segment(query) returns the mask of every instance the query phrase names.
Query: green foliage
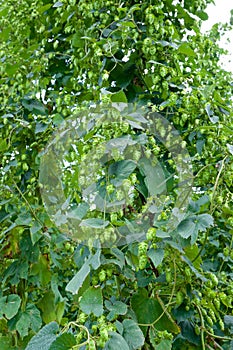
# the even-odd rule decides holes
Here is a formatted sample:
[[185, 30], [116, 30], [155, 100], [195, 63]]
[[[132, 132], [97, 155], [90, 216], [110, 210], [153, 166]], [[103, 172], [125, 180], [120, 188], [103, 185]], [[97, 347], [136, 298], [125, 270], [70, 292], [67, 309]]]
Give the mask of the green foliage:
[[[116, 2], [112, 0], [64, 0], [60, 1], [44, 0], [6, 0], [0, 2], [0, 153], [1, 157], [0, 168], [0, 348], [14, 350], [91, 349], [164, 349], [177, 349], [232, 348], [233, 320], [233, 213], [232, 74], [220, 68], [219, 59], [224, 52], [218, 45], [219, 38], [228, 29], [228, 25], [214, 25], [207, 35], [200, 32], [201, 21], [207, 20], [206, 7], [211, 0], [182, 1], [162, 0]], [[94, 197], [95, 210], [86, 199], [94, 188], [99, 195]], [[87, 126], [85, 119], [87, 111], [95, 116]], [[100, 243], [90, 238], [90, 233], [102, 239]], [[124, 206], [119, 209], [119, 203], [125, 199]], [[64, 161], [70, 165], [65, 170]]]
[[92, 313], [97, 317], [102, 315], [103, 313], [103, 303], [102, 292], [100, 288], [93, 287], [89, 287], [84, 293], [80, 302], [80, 307], [83, 312], [88, 315]]

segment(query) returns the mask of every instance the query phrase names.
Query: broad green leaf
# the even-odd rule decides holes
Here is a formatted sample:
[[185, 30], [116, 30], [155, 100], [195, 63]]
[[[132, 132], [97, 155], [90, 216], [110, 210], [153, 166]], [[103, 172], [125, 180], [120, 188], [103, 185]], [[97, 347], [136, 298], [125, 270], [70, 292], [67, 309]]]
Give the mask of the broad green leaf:
[[204, 283], [208, 281], [207, 280], [195, 267], [194, 268], [195, 262], [193, 263], [185, 256], [183, 256], [182, 259], [187, 263], [189, 267], [196, 277], [203, 281]]
[[3, 140], [0, 140], [0, 152], [4, 152], [8, 147], [7, 142], [5, 139], [1, 139]]
[[58, 1], [52, 6], [56, 8], [59, 7], [63, 6], [63, 3], [59, 1]]
[[107, 317], [107, 319], [111, 321], [112, 320], [114, 319], [116, 315], [125, 315], [127, 311], [127, 305], [124, 303], [120, 301], [111, 302], [111, 301], [106, 300], [105, 303], [106, 308], [110, 311], [110, 312]]
[[85, 43], [84, 39], [81, 37], [83, 37], [82, 33], [78, 32], [77, 32], [73, 35], [72, 42], [73, 47], [78, 48], [83, 48]]
[[213, 112], [211, 108], [211, 105], [208, 103], [205, 108], [206, 111], [208, 116], [211, 117], [213, 114]]
[[113, 184], [117, 186], [121, 184], [123, 179], [127, 179], [129, 176], [135, 169], [137, 165], [134, 161], [130, 160], [123, 160], [116, 162], [112, 163], [109, 167], [109, 175], [115, 175], [115, 178], [112, 180], [111, 181]]
[[138, 349], [142, 347], [145, 341], [144, 335], [143, 334], [140, 328], [134, 320], [129, 319], [125, 319], [122, 324], [123, 324], [124, 329], [122, 334], [126, 341], [129, 346], [130, 350]]
[[192, 261], [194, 259], [196, 260], [193, 263], [194, 267], [200, 269], [200, 268], [202, 261], [201, 257], [200, 256], [196, 259], [195, 259], [197, 256], [199, 252], [199, 249], [197, 244], [194, 244], [194, 245], [184, 248], [185, 254], [190, 261]]
[[227, 144], [228, 151], [229, 151], [232, 156], [233, 154], [233, 145], [229, 144]]
[[153, 349], [158, 350], [171, 350], [172, 348], [172, 341], [170, 340], [163, 340]]
[[47, 4], [45, 5], [40, 7], [38, 10], [39, 13], [42, 14], [46, 11], [52, 7], [52, 4]]
[[179, 46], [178, 51], [178, 52], [184, 54], [188, 56], [195, 57], [196, 55], [192, 48], [190, 47], [188, 43], [183, 43]]
[[16, 350], [16, 348], [14, 347], [12, 347], [12, 342], [10, 337], [8, 336], [0, 336], [0, 349], [3, 350]]
[[98, 269], [101, 264], [100, 258], [101, 254], [101, 249], [97, 249], [95, 254], [90, 256], [89, 259], [89, 263], [92, 267], [94, 270]]
[[[119, 45], [117, 41], [115, 40], [113, 40], [107, 39], [103, 45], [104, 46], [102, 46], [105, 52], [106, 56], [111, 57], [112, 57], [113, 54], [117, 52]], [[115, 102], [127, 102], [127, 99], [126, 101], [119, 100], [117, 101], [112, 101]], [[124, 96], [126, 95], [123, 92]]]
[[131, 304], [132, 308], [136, 315], [138, 323], [147, 325], [149, 324], [153, 324], [154, 328], [160, 331], [167, 330], [170, 332], [177, 334], [180, 332], [180, 329], [172, 319], [171, 316], [164, 313], [162, 317], [156, 322], [155, 321], [160, 317], [163, 312], [163, 309], [157, 299], [149, 298], [146, 289], [141, 289], [138, 293], [134, 294], [131, 300]]
[[56, 320], [60, 325], [63, 316], [64, 314], [66, 304], [65, 301], [62, 301], [57, 304], [56, 305]]
[[16, 324], [16, 329], [19, 333], [22, 338], [27, 335], [28, 335], [30, 329], [31, 329], [35, 332], [39, 332], [38, 331], [41, 326], [42, 322], [40, 315], [40, 312], [34, 304], [27, 304], [25, 311], [22, 312]]
[[5, 69], [7, 74], [11, 77], [15, 75], [19, 67], [19, 64], [10, 65], [12, 64], [6, 64], [6, 65]]
[[33, 220], [31, 214], [29, 213], [23, 213], [19, 215], [16, 220], [16, 224], [19, 225], [23, 225], [25, 226], [31, 224], [32, 220]]
[[182, 238], [186, 239], [190, 237], [191, 235], [195, 233], [196, 223], [195, 225], [194, 219], [185, 219], [187, 220], [183, 220], [179, 225], [177, 231], [178, 229], [178, 233]]
[[103, 228], [104, 228], [109, 225], [109, 221], [97, 218], [89, 218], [91, 219], [86, 219], [81, 221], [80, 226], [82, 226], [94, 228], [98, 229]]
[[28, 271], [29, 265], [27, 261], [21, 262], [23, 261], [18, 260], [16, 261], [14, 261], [6, 270], [4, 274], [4, 277], [2, 283], [4, 284], [9, 278], [10, 283], [14, 285], [17, 285], [19, 282], [21, 278], [26, 279], [27, 279], [28, 275]]
[[120, 91], [111, 95], [111, 101], [114, 102], [122, 102], [126, 103], [128, 102], [127, 98], [125, 94], [121, 89]]
[[127, 146], [131, 146], [136, 144], [138, 142], [134, 140], [133, 140], [131, 136], [129, 135], [125, 135], [120, 137], [112, 139], [106, 143], [106, 150], [118, 149], [119, 150], [124, 151]]
[[123, 337], [119, 334], [115, 332], [109, 332], [109, 333], [111, 337], [107, 342], [104, 348], [104, 350], [130, 350], [130, 349], [127, 343]]
[[49, 269], [49, 263], [45, 256], [41, 255], [39, 256], [38, 262], [31, 266], [31, 275], [34, 276], [38, 276], [38, 278], [40, 282], [42, 285], [46, 285], [50, 282], [51, 278], [51, 273]]
[[140, 172], [145, 176], [144, 180], [148, 190], [149, 194], [152, 196], [163, 193], [166, 189], [166, 180], [164, 172], [160, 164], [158, 162], [156, 165], [152, 165], [152, 164], [151, 160], [146, 158], [147, 157], [144, 157], [139, 160], [140, 170]]
[[179, 224], [177, 228], [177, 232], [182, 238], [186, 239], [190, 237], [191, 237], [191, 244], [195, 244], [198, 234], [199, 230], [200, 231], [202, 232], [213, 225], [214, 221], [212, 216], [208, 214], [199, 214], [201, 215], [196, 215], [190, 216], [184, 220]]
[[118, 263], [119, 267], [122, 269], [125, 264], [125, 256], [124, 254], [120, 249], [116, 248], [112, 248], [111, 250], [111, 254], [115, 256], [119, 262]]
[[186, 28], [190, 30], [193, 28], [196, 20], [195, 18], [191, 17], [190, 13], [184, 9], [184, 7], [179, 4], [177, 6], [176, 4], [176, 9], [178, 12], [178, 18], [182, 18], [184, 20]]
[[135, 28], [135, 23], [134, 23], [130, 21], [122, 21], [120, 24], [120, 26], [125, 27]]
[[56, 113], [53, 118], [53, 124], [56, 126], [60, 126], [64, 121], [64, 119], [60, 114]]
[[169, 340], [165, 339], [160, 341], [160, 343], [158, 343], [157, 331], [152, 327], [150, 327], [149, 332], [149, 336], [150, 342], [153, 348], [153, 349], [158, 350], [171, 350], [172, 346], [172, 340]]
[[3, 41], [7, 41], [9, 38], [11, 32], [11, 28], [9, 27], [4, 28], [2, 31], [1, 29], [0, 36], [0, 40]]
[[68, 291], [72, 293], [73, 294], [77, 294], [79, 290], [83, 284], [86, 278], [90, 272], [90, 268], [89, 261], [88, 259], [81, 268], [76, 274], [70, 281], [67, 285], [66, 287], [66, 291]]
[[229, 315], [225, 315], [224, 318], [224, 322], [227, 328], [229, 328], [230, 333], [233, 335], [233, 316]]
[[98, 269], [101, 263], [100, 262], [100, 258], [101, 250], [99, 249], [97, 249], [96, 253], [93, 255], [89, 256], [89, 257], [85, 262], [81, 268], [71, 280], [66, 287], [66, 290], [72, 293], [73, 294], [77, 294], [79, 290], [83, 284], [85, 280], [90, 272], [90, 265], [91, 265], [93, 269]]
[[[61, 318], [64, 312], [65, 303], [64, 301], [58, 302], [60, 303], [55, 304], [55, 297], [53, 292], [51, 291], [46, 292], [43, 297], [37, 304], [38, 308], [42, 311], [42, 317], [43, 321], [47, 324], [53, 321], [59, 321]], [[61, 315], [58, 315], [58, 311], [59, 313]]]
[[147, 254], [148, 256], [151, 260], [155, 268], [159, 266], [162, 262], [164, 257], [164, 250], [162, 249], [155, 249], [151, 248], [151, 250], [150, 248]]
[[60, 334], [52, 344], [49, 349], [50, 350], [68, 350], [72, 349], [72, 347], [76, 345], [76, 340], [74, 335], [70, 333], [62, 333], [64, 334]]
[[27, 346], [25, 350], [49, 350], [51, 345], [56, 339], [56, 333], [58, 332], [59, 328], [58, 324], [56, 322], [52, 322], [42, 328], [30, 341]]
[[82, 220], [82, 219], [86, 214], [88, 212], [89, 206], [87, 203], [81, 203], [76, 207], [72, 208], [68, 211], [67, 211], [66, 215], [68, 218]]
[[196, 334], [193, 323], [189, 320], [188, 319], [184, 321], [180, 323], [180, 324], [182, 331], [182, 336], [189, 342], [193, 344], [199, 345], [200, 341], [199, 336]]
[[19, 296], [15, 294], [10, 294], [12, 295], [5, 296], [0, 298], [0, 318], [1, 318], [5, 315], [6, 318], [9, 319], [13, 318], [17, 313], [19, 309], [21, 302], [21, 300]]
[[[24, 108], [33, 113], [37, 115], [47, 115], [47, 111], [45, 105], [44, 107], [43, 103], [37, 100], [26, 98], [25, 97], [22, 101], [22, 104]], [[40, 123], [35, 123], [39, 125], [38, 126], [39, 128]], [[41, 124], [41, 125], [45, 125], [43, 124]], [[38, 132], [40, 132], [39, 130]], [[47, 128], [47, 125], [46, 126]]]
[[209, 17], [207, 13], [203, 11], [196, 11], [196, 13], [195, 13], [200, 19], [204, 21], [208, 20]]
[[48, 127], [48, 125], [44, 123], [38, 123], [40, 122], [36, 123], [35, 134], [41, 133], [45, 131]]
[[102, 315], [103, 313], [103, 299], [102, 292], [101, 288], [89, 287], [84, 293], [81, 299], [80, 304], [80, 308], [84, 313], [88, 314], [88, 315], [92, 313], [96, 316], [98, 317]]
[[30, 228], [30, 232], [31, 238], [33, 245], [41, 238], [41, 234], [38, 232], [41, 230], [42, 226], [38, 221], [34, 221], [31, 227]]
[[[134, 67], [131, 63], [131, 65], [127, 65], [127, 63], [123, 68], [118, 65], [117, 65], [115, 69], [111, 72], [110, 77], [112, 80], [116, 81], [116, 85], [121, 88], [124, 89], [129, 85], [132, 80], [134, 76]], [[126, 97], [125, 95], [121, 94], [121, 90], [123, 92], [121, 89], [118, 93], [119, 94], [118, 97], [119, 101], [111, 101], [113, 102], [127, 102], [129, 101], [125, 101]]]

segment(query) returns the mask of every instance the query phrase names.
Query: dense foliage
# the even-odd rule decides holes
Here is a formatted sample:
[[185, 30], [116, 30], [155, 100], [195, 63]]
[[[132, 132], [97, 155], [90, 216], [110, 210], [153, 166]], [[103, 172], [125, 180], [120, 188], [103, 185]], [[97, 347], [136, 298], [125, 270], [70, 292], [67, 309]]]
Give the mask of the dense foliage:
[[[189, 1], [157, 0], [136, 1], [96, 0], [33, 0], [6, 0], [0, 2], [0, 104], [1, 108], [0, 131], [1, 172], [0, 189], [0, 274], [0, 346], [2, 350], [25, 349], [29, 350], [86, 349], [126, 350], [141, 349], [233, 349], [233, 155], [232, 75], [220, 67], [219, 58], [224, 51], [218, 47], [218, 40], [228, 26], [215, 25], [207, 36], [200, 33], [200, 24], [208, 17], [204, 10], [210, 1], [200, 0]], [[124, 208], [113, 211], [98, 210], [103, 203], [98, 202], [99, 207], [92, 211], [82, 196], [82, 186], [91, 184], [87, 175], [91, 166], [97, 172], [99, 163], [106, 152], [112, 153], [110, 159], [101, 162], [103, 173], [92, 173], [101, 198], [107, 198], [109, 203], [127, 198]], [[53, 153], [46, 147], [54, 132], [70, 125], [70, 117], [79, 122], [72, 151], [67, 145], [65, 156], [66, 163], [74, 165], [61, 170], [62, 148]], [[178, 168], [181, 156], [188, 153], [192, 169], [186, 209], [182, 211], [177, 177], [183, 177]], [[91, 108], [97, 116], [106, 108], [107, 119], [79, 129], [83, 118]], [[103, 235], [102, 246], [89, 238], [83, 245], [77, 240], [86, 227]], [[138, 221], [143, 220], [144, 236], [131, 242], [120, 240], [114, 245], [118, 233], [122, 236], [138, 231]], [[52, 200], [47, 194], [51, 189], [55, 185], [50, 214], [42, 200]], [[174, 155], [172, 150], [173, 142], [167, 135], [173, 129], [177, 131]], [[160, 189], [155, 174], [165, 176], [165, 188]], [[62, 212], [67, 209], [73, 225], [69, 228]], [[156, 134], [144, 126], [151, 120], [156, 124]], [[171, 217], [176, 212], [179, 224], [171, 228]], [[121, 153], [122, 143], [129, 149], [126, 160]], [[64, 202], [58, 202], [56, 198], [62, 187]], [[57, 175], [62, 176], [62, 186], [57, 179]], [[113, 238], [111, 245], [103, 244]], [[122, 120], [123, 106], [127, 107]], [[116, 147], [110, 147], [112, 139]]]

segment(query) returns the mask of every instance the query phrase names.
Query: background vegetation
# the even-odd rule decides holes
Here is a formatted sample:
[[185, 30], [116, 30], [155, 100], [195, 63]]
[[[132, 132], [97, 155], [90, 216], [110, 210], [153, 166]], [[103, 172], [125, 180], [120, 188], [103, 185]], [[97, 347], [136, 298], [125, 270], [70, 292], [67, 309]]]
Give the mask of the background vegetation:
[[[222, 51], [218, 46], [218, 40], [227, 26], [215, 25], [207, 36], [200, 33], [200, 23], [208, 18], [205, 11], [208, 0], [163, 1], [69, 0], [56, 1], [46, 0], [6, 0], [0, 4], [0, 84], [1, 117], [0, 121], [1, 183], [0, 222], [1, 258], [0, 319], [0, 345], [2, 350], [25, 349], [29, 350], [88, 349], [124, 350], [143, 349], [233, 349], [233, 303], [233, 152], [232, 75], [221, 69], [218, 62]], [[93, 247], [91, 242], [81, 245], [52, 222], [42, 202], [39, 181], [39, 171], [44, 149], [52, 134], [63, 121], [94, 104], [105, 106], [112, 102], [126, 102], [141, 106], [147, 105], [150, 111], [159, 113], [178, 130], [191, 158], [193, 170], [193, 188], [188, 210], [178, 226], [173, 232], [168, 230], [171, 211], [176, 208], [177, 189], [174, 175], [169, 183], [168, 197], [166, 208], [158, 213], [148, 227], [145, 238], [142, 242], [107, 248]], [[140, 124], [123, 123], [117, 120], [111, 125], [105, 124], [86, 132], [80, 145], [79, 154], [72, 156], [78, 161], [89, 162], [85, 157], [102, 142], [127, 136], [136, 142], [144, 135], [145, 159], [157, 157], [168, 179], [177, 170], [171, 155], [160, 141], [140, 128]], [[131, 200], [124, 212], [107, 214], [108, 225], [104, 232], [111, 236], [111, 228], [133, 223], [137, 214], [148, 209], [145, 204], [153, 191], [144, 167], [142, 163], [127, 172], [118, 169], [119, 180], [126, 192], [133, 188]], [[78, 172], [75, 178], [69, 175], [64, 180], [67, 195], [78, 205], [82, 205]], [[117, 196], [117, 189], [104, 181], [102, 185], [108, 195]], [[86, 219], [104, 219], [95, 210]], [[117, 153], [114, 161], [119, 165], [120, 157]]]

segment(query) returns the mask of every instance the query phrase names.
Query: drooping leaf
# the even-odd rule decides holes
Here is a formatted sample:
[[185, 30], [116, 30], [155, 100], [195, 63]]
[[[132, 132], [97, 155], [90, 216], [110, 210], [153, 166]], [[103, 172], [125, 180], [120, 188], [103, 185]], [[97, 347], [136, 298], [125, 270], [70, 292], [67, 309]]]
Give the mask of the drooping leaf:
[[211, 117], [213, 114], [213, 112], [211, 108], [211, 105], [208, 103], [205, 108], [206, 111], [208, 116]]
[[[28, 98], [24, 98], [22, 101], [22, 104], [24, 108], [33, 113], [37, 115], [46, 115], [47, 113], [46, 108], [43, 104], [43, 103], [38, 100], [36, 100]], [[40, 124], [40, 123], [36, 123], [36, 125], [38, 124], [38, 129]], [[41, 125], [45, 125], [45, 124], [41, 124]], [[46, 128], [48, 125], [46, 124]], [[39, 130], [38, 132], [40, 132]]]

